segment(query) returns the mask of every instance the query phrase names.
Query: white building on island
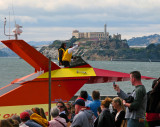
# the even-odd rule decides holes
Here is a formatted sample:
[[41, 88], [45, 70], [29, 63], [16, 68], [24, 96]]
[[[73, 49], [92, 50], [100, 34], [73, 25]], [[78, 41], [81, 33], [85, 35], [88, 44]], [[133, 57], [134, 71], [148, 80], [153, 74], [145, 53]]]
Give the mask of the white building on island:
[[[104, 28], [104, 32], [80, 32], [77, 30], [73, 30], [72, 35], [73, 36], [77, 38], [83, 38], [94, 39], [105, 40], [109, 40], [109, 32], [107, 32], [107, 27], [105, 23]], [[113, 38], [118, 39], [122, 40], [121, 39], [121, 35], [119, 34], [115, 35], [114, 33]]]

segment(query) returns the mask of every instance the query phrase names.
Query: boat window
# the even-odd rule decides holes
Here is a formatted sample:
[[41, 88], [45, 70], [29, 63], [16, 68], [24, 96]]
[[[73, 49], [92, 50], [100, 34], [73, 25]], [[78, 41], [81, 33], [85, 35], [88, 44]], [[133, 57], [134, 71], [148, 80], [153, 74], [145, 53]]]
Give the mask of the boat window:
[[88, 64], [88, 63], [84, 61], [81, 57], [82, 56], [73, 56], [73, 59], [70, 64], [70, 68], [74, 67]]

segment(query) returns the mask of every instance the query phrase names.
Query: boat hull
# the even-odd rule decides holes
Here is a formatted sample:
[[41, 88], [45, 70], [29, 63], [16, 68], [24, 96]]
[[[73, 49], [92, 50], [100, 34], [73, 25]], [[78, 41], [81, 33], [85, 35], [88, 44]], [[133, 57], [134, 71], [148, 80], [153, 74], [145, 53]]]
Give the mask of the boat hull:
[[[24, 77], [15, 80], [10, 84], [0, 89], [0, 112], [1, 110], [0, 118], [6, 118], [11, 116], [14, 114], [18, 114], [22, 112], [27, 109], [30, 109], [34, 107], [41, 107], [46, 111], [48, 110], [49, 96], [49, 59], [32, 47], [22, 40], [8, 40], [2, 41], [5, 45], [27, 62], [35, 69], [34, 73]], [[83, 85], [87, 83], [89, 84], [98, 83], [105, 83], [115, 81], [126, 81], [130, 80], [130, 74], [119, 72], [94, 68], [92, 68], [89, 64], [84, 61], [78, 62], [84, 64], [75, 65], [71, 67], [67, 68], [62, 68], [57, 65], [51, 61], [51, 102], [54, 106], [58, 101], [68, 102]], [[142, 76], [143, 79], [155, 79], [150, 77]]]

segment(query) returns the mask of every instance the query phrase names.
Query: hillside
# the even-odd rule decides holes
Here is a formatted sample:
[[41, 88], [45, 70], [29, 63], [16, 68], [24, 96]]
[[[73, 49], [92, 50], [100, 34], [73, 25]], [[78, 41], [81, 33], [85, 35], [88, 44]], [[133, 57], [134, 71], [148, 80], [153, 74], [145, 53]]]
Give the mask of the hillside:
[[129, 47], [125, 40], [109, 40], [108, 42], [102, 41], [93, 40], [87, 39], [80, 39], [72, 38], [69, 40], [65, 41], [61, 41], [57, 40], [55, 41], [50, 45], [46, 47], [46, 46], [41, 48], [40, 52], [46, 56], [49, 57], [49, 56], [53, 58], [53, 59], [57, 59], [58, 57], [58, 48], [60, 47], [61, 43], [66, 43], [68, 47], [74, 43], [77, 44], [75, 43], [81, 42], [81, 44], [79, 48], [75, 51], [74, 51], [73, 55], [79, 55], [83, 57], [84, 59], [89, 60], [110, 60], [113, 56], [113, 58], [117, 58], [118, 53], [119, 55], [119, 50], [125, 49], [129, 49]]
[[160, 35], [156, 34], [153, 35], [140, 37], [135, 37], [137, 38], [133, 37], [133, 38], [128, 40], [128, 42], [127, 42], [129, 46], [148, 46], [150, 44], [160, 44]]
[[[137, 38], [133, 38], [127, 41], [128, 40], [121, 40], [110, 38], [107, 42], [103, 40], [91, 39], [79, 39], [72, 37], [71, 39], [62, 41], [60, 40], [56, 40], [52, 42], [43, 42], [43, 44], [51, 44], [42, 47], [40, 46], [40, 42], [35, 46], [34, 47], [47, 57], [51, 56], [52, 58], [57, 60], [58, 56], [58, 48], [60, 47], [61, 43], [66, 43], [68, 47], [75, 44], [79, 42], [81, 42], [80, 46], [77, 50], [73, 52], [73, 55], [77, 55], [81, 56], [86, 60], [127, 60], [146, 61], [150, 60], [155, 61], [160, 61], [160, 35], [156, 34], [154, 35], [146, 36]], [[0, 57], [7, 57], [16, 56], [16, 54], [14, 53], [9, 49], [1, 45], [0, 46]], [[140, 49], [129, 48], [128, 43], [137, 46], [141, 44], [148, 46], [145, 48], [138, 48]], [[35, 42], [30, 42], [31, 46]]]
[[[2, 43], [0, 43], [0, 57], [18, 57], [13, 51], [8, 48]], [[48, 45], [52, 43], [54, 41], [38, 41], [40, 42], [34, 41], [30, 41], [26, 43], [28, 43], [28, 44], [34, 47], [38, 50], [40, 50], [44, 45]]]
[[151, 44], [146, 47], [148, 48], [143, 48], [139, 49], [129, 48], [129, 47], [126, 40], [115, 40], [111, 39], [107, 42], [103, 41], [92, 40], [86, 39], [81, 39], [71, 38], [70, 40], [62, 41], [57, 40], [52, 43], [51, 45], [47, 46], [41, 48], [40, 52], [46, 56], [49, 57], [49, 56], [53, 58], [53, 59], [57, 59], [58, 57], [58, 48], [60, 47], [61, 43], [66, 43], [68, 47], [74, 43], [82, 42], [79, 48], [75, 51], [74, 51], [73, 55], [76, 55], [81, 56], [86, 60], [123, 60], [142, 61], [148, 61], [150, 60], [155, 61], [159, 61], [160, 55], [160, 44], [154, 45], [156, 44]]
[[31, 41], [27, 42], [29, 45], [37, 47], [37, 46], [48, 45], [52, 43], [54, 41]]

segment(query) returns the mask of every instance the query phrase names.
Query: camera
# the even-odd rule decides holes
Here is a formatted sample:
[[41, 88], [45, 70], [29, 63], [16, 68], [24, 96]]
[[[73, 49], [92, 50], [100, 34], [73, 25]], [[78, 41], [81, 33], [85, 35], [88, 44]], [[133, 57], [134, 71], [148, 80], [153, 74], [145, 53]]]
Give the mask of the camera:
[[[129, 98], [123, 99], [127, 102], [125, 103], [132, 103], [134, 101], [134, 97], [132, 96], [127, 97]], [[133, 111], [133, 110], [129, 108], [128, 107], [130, 113], [131, 112]]]
[[129, 98], [123, 99], [127, 102], [125, 103], [132, 103], [134, 101], [134, 97], [132, 96], [127, 97]]

